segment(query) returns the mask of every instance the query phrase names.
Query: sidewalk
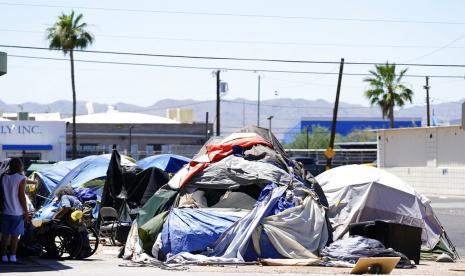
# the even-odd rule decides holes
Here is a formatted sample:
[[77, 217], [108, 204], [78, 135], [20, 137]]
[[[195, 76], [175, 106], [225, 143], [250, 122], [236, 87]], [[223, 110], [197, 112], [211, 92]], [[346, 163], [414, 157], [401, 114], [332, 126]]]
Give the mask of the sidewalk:
[[[242, 276], [260, 276], [264, 274], [270, 275], [291, 274], [324, 275], [348, 275], [350, 268], [307, 267], [270, 267], [254, 265], [248, 266], [192, 266], [177, 268], [179, 270], [166, 270], [153, 267], [128, 267], [131, 263], [117, 258], [113, 253], [116, 248], [110, 248], [106, 247], [99, 251], [98, 255], [87, 260], [81, 261], [72, 260], [68, 261], [57, 261], [32, 258], [26, 260], [22, 260], [23, 264], [0, 264], [0, 275], [15, 275], [13, 276], [34, 275], [96, 276], [107, 275], [112, 276], [135, 275], [140, 276], [151, 275], [149, 276], [182, 275], [208, 276], [213, 275]], [[445, 263], [423, 262], [414, 269], [395, 269], [391, 275], [465, 275], [465, 262], [461, 261], [457, 263]]]

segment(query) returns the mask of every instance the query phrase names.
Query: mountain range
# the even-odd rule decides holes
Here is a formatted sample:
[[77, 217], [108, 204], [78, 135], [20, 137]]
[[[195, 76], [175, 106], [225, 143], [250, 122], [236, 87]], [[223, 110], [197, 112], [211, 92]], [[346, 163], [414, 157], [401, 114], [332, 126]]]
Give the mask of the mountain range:
[[[263, 100], [260, 104], [260, 124], [268, 127], [267, 117], [274, 116], [272, 120], [272, 127], [277, 136], [281, 136], [288, 130], [297, 125], [302, 117], [332, 117], [333, 103], [323, 100], [292, 99], [288, 98], [280, 98], [269, 100]], [[162, 116], [166, 116], [166, 108], [188, 108], [193, 110], [194, 121], [205, 122], [205, 113], [209, 112], [210, 123], [215, 121], [215, 100], [208, 101], [164, 99], [145, 107], [123, 103], [119, 103], [112, 105], [116, 110], [130, 112], [137, 112]], [[223, 99], [221, 105], [221, 127], [223, 133], [229, 133], [243, 126], [257, 123], [257, 102], [238, 98], [229, 100]], [[61, 100], [46, 104], [31, 102], [26, 102], [19, 104], [10, 104], [0, 101], [0, 112], [11, 112], [26, 111], [31, 113], [48, 112], [59, 112], [63, 118], [71, 116], [72, 101]], [[452, 120], [461, 119], [462, 101], [431, 104], [432, 113], [436, 121], [448, 124]], [[340, 102], [338, 117], [381, 117], [379, 108]], [[426, 106], [411, 106], [396, 111], [395, 115], [399, 117], [420, 118], [425, 122], [426, 114]], [[77, 115], [87, 114], [89, 102], [77, 101]], [[108, 104], [100, 103], [92, 103], [93, 113], [104, 112], [108, 109]]]

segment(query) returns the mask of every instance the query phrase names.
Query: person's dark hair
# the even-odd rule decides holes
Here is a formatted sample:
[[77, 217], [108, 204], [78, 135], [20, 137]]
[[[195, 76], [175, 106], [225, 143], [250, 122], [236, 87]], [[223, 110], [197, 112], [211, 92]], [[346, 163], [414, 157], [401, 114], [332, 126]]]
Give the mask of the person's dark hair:
[[11, 158], [11, 160], [9, 162], [9, 174], [23, 173], [23, 164], [21, 160], [22, 159], [16, 158]]
[[61, 197], [64, 195], [69, 195], [73, 196], [76, 194], [71, 186], [72, 185], [65, 185], [63, 186], [58, 188], [54, 193], [55, 197], [57, 197], [58, 200], [61, 200]]

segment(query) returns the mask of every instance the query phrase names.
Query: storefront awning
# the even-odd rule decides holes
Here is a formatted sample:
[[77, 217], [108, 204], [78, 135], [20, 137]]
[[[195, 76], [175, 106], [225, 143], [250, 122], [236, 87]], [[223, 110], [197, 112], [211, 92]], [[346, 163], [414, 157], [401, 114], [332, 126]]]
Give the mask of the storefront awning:
[[53, 145], [19, 145], [6, 144], [2, 145], [2, 150], [7, 150], [34, 151], [38, 151], [51, 150], [53, 149]]

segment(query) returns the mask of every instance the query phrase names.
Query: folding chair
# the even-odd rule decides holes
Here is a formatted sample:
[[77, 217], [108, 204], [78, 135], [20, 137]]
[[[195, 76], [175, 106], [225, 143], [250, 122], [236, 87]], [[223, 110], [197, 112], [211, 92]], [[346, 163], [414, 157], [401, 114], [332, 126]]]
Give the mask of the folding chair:
[[118, 217], [119, 219], [118, 213], [114, 208], [110, 207], [102, 207], [100, 210], [100, 218], [101, 218], [99, 231], [99, 235], [100, 237], [109, 238], [112, 245], [116, 245], [115, 239], [115, 235], [118, 224]]

